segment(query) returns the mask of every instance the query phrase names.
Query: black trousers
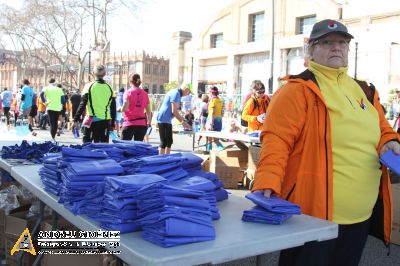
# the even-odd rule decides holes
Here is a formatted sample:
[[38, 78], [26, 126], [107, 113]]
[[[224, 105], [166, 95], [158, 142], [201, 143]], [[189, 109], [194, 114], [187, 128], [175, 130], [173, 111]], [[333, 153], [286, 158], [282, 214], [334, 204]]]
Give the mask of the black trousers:
[[326, 241], [318, 242], [315, 241], [307, 243], [303, 246], [284, 250], [281, 251], [279, 261], [279, 266], [358, 266], [367, 239], [369, 230], [369, 220], [363, 222], [349, 225], [339, 225], [339, 231], [338, 238]]
[[54, 139], [57, 132], [58, 126], [58, 120], [60, 113], [61, 112], [57, 111], [48, 110], [47, 113], [48, 113], [48, 117], [50, 125], [50, 129], [51, 137]]
[[122, 132], [122, 140], [132, 140], [133, 137], [135, 141], [143, 141], [145, 135], [147, 130], [147, 126], [130, 126], [126, 127], [123, 127]]
[[160, 148], [164, 149], [167, 148], [171, 148], [173, 141], [173, 135], [172, 128], [172, 124], [164, 123], [158, 123], [159, 132], [160, 138]]
[[92, 122], [90, 128], [84, 128], [83, 137], [83, 143], [90, 142], [99, 143], [99, 142], [103, 143], [107, 143], [109, 142], [109, 138], [110, 120], [101, 120], [103, 121]]
[[9, 110], [10, 112], [10, 107], [3, 107], [3, 112], [6, 117], [7, 125], [9, 125], [10, 115]]

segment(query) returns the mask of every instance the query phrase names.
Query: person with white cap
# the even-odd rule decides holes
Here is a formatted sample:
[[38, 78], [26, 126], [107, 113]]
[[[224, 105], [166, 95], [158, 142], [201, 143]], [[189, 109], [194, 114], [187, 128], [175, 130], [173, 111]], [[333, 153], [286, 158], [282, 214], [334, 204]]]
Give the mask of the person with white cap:
[[82, 99], [74, 118], [74, 127], [78, 129], [78, 123], [86, 107], [86, 115], [82, 125], [84, 131], [83, 134], [83, 142], [92, 142], [99, 143], [97, 142], [108, 143], [109, 141], [109, 132], [114, 126], [116, 115], [116, 104], [114, 91], [109, 84], [104, 81], [104, 77], [106, 74], [105, 66], [99, 65], [94, 68], [95, 81], [86, 84], [82, 92]]
[[265, 197], [275, 195], [300, 205], [303, 213], [308, 215], [338, 223], [338, 237], [331, 240], [307, 243], [303, 246], [281, 251], [279, 265], [358, 265], [369, 233], [383, 240], [387, 246], [390, 242], [392, 215], [390, 178], [387, 169], [380, 164], [380, 156], [389, 150], [400, 155], [399, 137], [385, 118], [375, 87], [371, 84], [353, 79], [347, 74], [349, 45], [353, 37], [341, 22], [333, 20], [324, 20], [315, 24], [310, 34], [308, 52], [309, 60], [308, 69], [299, 75], [285, 77], [287, 83], [275, 93], [266, 114], [269, 123], [264, 123], [261, 135], [262, 148], [252, 191], [262, 191]]

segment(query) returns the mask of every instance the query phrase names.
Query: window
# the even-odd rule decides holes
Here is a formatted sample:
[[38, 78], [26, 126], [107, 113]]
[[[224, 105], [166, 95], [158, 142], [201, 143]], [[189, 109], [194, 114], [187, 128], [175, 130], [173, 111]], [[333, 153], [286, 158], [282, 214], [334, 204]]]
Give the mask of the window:
[[158, 65], [153, 65], [153, 75], [158, 75]]
[[217, 34], [213, 34], [210, 36], [211, 40], [211, 48], [219, 48], [223, 46], [223, 33], [219, 33]]
[[316, 22], [316, 17], [315, 15], [311, 15], [313, 16], [301, 17], [296, 19], [296, 24], [297, 22], [296, 29], [296, 33], [299, 34], [309, 35], [311, 32], [313, 26]]
[[151, 74], [151, 65], [149, 64], [145, 64], [145, 74]]
[[260, 41], [263, 39], [264, 35], [264, 13], [260, 13], [256, 14], [251, 14], [249, 17], [249, 41], [251, 42], [255, 42]]
[[160, 74], [161, 76], [165, 75], [165, 66], [161, 66], [160, 69]]

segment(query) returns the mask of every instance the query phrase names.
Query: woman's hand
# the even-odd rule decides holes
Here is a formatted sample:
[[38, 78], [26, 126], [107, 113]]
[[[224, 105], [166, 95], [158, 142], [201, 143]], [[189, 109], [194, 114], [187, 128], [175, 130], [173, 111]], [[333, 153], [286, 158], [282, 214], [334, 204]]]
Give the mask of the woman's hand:
[[266, 190], [260, 190], [258, 191], [263, 192], [264, 197], [270, 198], [269, 197], [271, 196], [272, 192], [272, 190], [268, 189], [264, 189]]
[[380, 157], [381, 156], [387, 152], [387, 151], [392, 150], [393, 150], [394, 153], [400, 155], [400, 146], [399, 142], [395, 141], [390, 141], [388, 142], [382, 146], [380, 153]]

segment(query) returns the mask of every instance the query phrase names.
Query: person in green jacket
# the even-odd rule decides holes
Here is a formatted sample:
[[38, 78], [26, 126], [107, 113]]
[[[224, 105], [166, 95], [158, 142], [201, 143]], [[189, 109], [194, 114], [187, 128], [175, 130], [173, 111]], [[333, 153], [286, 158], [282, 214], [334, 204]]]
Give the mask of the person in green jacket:
[[79, 119], [86, 108], [86, 115], [82, 123], [83, 131], [83, 142], [92, 142], [99, 143], [97, 142], [108, 143], [109, 141], [109, 132], [114, 126], [116, 115], [116, 108], [115, 93], [109, 84], [104, 81], [104, 77], [106, 74], [106, 68], [102, 64], [94, 68], [95, 81], [86, 84], [82, 92], [82, 99], [74, 118], [74, 127], [78, 128]]

